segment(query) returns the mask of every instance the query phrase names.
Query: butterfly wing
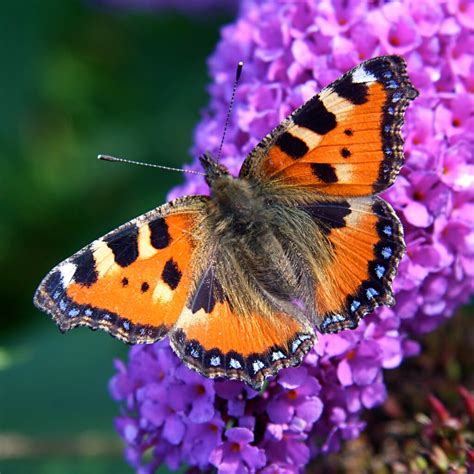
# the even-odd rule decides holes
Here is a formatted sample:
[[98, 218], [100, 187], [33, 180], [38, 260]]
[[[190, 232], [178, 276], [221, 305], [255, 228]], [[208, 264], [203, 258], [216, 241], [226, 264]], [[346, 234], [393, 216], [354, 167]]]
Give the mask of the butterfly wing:
[[391, 206], [378, 197], [359, 197], [347, 199], [339, 199], [328, 201], [318, 201], [300, 206], [299, 209], [309, 215], [316, 225], [315, 238], [323, 241], [322, 246], [326, 246], [326, 251], [330, 257], [325, 263], [312, 266], [315, 284], [315, 305], [318, 316], [318, 327], [321, 332], [335, 332], [348, 328], [355, 328], [362, 317], [381, 305], [391, 306], [394, 302], [391, 286], [397, 267], [405, 249], [402, 226]]
[[286, 194], [316, 191], [323, 194], [341, 196], [363, 196], [380, 192], [392, 184], [403, 163], [403, 141], [400, 131], [403, 123], [404, 113], [410, 101], [417, 96], [417, 92], [409, 81], [404, 60], [397, 56], [383, 56], [364, 62], [338, 79], [298, 109], [267, 136], [249, 155], [241, 168], [240, 177], [266, 184], [276, 193]]
[[51, 315], [62, 331], [66, 331], [77, 326], [88, 326], [94, 329], [102, 328], [121, 340], [132, 343], [149, 343], [164, 337], [177, 320], [185, 304], [191, 286], [196, 252], [205, 237], [201, 229], [201, 223], [205, 219], [208, 198], [203, 196], [191, 196], [175, 200], [129, 222], [92, 243], [54, 268], [43, 280], [36, 292], [34, 302], [37, 307]]
[[296, 319], [282, 312], [269, 315], [255, 311], [250, 313], [242, 313], [230, 303], [227, 292], [222, 287], [212, 264], [201, 275], [194, 290], [169, 337], [173, 348], [186, 364], [208, 377], [224, 377], [230, 379], [243, 380], [257, 390], [261, 389], [266, 378], [277, 373], [281, 368], [298, 365], [315, 342], [315, 334], [310, 324]]

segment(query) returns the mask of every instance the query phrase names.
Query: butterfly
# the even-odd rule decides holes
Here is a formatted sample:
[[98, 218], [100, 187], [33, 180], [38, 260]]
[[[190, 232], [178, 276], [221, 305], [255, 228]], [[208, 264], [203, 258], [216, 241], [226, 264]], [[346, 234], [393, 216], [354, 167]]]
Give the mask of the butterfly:
[[394, 305], [392, 282], [405, 249], [402, 226], [394, 211], [378, 194], [392, 185], [404, 161], [401, 131], [407, 104], [419, 94], [407, 77], [405, 60], [397, 56], [384, 56], [365, 61], [336, 80], [286, 118], [252, 150], [243, 163], [237, 178], [208, 153], [200, 157], [211, 196], [195, 195], [175, 199], [129, 222], [98, 239], [52, 269], [35, 292], [34, 303], [40, 309], [50, 314], [62, 332], [80, 325], [105, 330], [118, 339], [133, 344], [152, 343], [167, 336], [174, 351], [187, 365], [206, 376], [242, 380], [257, 390], [283, 367], [297, 366], [316, 341], [316, 332], [332, 333], [357, 326], [360, 319], [381, 305]]

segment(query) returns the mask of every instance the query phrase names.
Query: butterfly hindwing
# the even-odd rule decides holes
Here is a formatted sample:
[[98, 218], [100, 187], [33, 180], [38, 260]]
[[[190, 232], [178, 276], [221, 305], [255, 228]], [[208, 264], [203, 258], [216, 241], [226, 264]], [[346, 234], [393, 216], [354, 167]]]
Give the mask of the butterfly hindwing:
[[207, 197], [193, 196], [172, 201], [122, 226], [94, 242], [54, 268], [45, 278], [36, 292], [34, 302], [37, 307], [51, 314], [61, 330], [65, 331], [77, 326], [87, 326], [106, 330], [119, 339], [133, 343], [149, 343], [164, 337], [180, 315], [192, 283], [194, 253], [201, 239], [200, 224], [205, 216]]
[[234, 309], [211, 266], [203, 274], [170, 335], [171, 344], [174, 350], [186, 364], [209, 377], [224, 377], [230, 379], [243, 380], [257, 390], [261, 388], [266, 378], [277, 373], [280, 368], [298, 365], [315, 342], [315, 335], [311, 326], [282, 313], [270, 315], [257, 313], [242, 314]]
[[390, 205], [378, 197], [361, 197], [327, 202], [316, 201], [301, 208], [313, 218], [318, 228], [322, 229], [328, 245], [328, 251], [331, 256], [326, 265], [314, 267], [315, 287], [315, 303], [318, 316], [318, 326], [321, 332], [336, 332], [343, 329], [356, 327], [360, 318], [382, 304], [390, 306], [394, 303], [391, 284], [405, 249], [402, 226]]
[[327, 195], [346, 196], [358, 196], [369, 195], [382, 191], [392, 184], [403, 162], [403, 142], [400, 131], [403, 122], [404, 112], [410, 101], [418, 94], [409, 81], [404, 60], [396, 56], [385, 56], [366, 61], [344, 75], [298, 109], [266, 137], [247, 158], [242, 167], [239, 176], [268, 183], [275, 189], [300, 191], [305, 187]]

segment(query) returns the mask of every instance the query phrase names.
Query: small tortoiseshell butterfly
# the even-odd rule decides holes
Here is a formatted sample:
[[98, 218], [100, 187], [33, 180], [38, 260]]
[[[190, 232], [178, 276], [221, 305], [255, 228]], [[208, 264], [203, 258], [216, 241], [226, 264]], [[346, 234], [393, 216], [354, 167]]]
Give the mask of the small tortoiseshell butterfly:
[[257, 145], [244, 162], [237, 179], [208, 154], [200, 157], [212, 195], [208, 196], [188, 196], [171, 201], [127, 223], [94, 242], [54, 268], [41, 283], [34, 298], [35, 305], [50, 314], [63, 332], [80, 325], [107, 330], [111, 335], [130, 343], [152, 343], [168, 335], [173, 349], [186, 364], [206, 376], [242, 380], [257, 389], [281, 368], [298, 365], [315, 342], [315, 329], [325, 334], [356, 327], [360, 318], [381, 305], [393, 305], [391, 284], [405, 249], [402, 226], [391, 206], [377, 195], [393, 183], [404, 161], [401, 133], [405, 108], [418, 94], [407, 77], [405, 60], [394, 55], [370, 59], [351, 70], [295, 111]]

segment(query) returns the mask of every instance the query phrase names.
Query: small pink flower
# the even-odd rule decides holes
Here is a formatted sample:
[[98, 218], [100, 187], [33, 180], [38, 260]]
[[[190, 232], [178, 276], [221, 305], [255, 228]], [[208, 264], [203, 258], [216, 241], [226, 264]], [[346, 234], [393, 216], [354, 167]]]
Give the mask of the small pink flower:
[[443, 133], [447, 135], [447, 137], [451, 137], [462, 134], [474, 136], [474, 96], [467, 94], [458, 95], [448, 102], [440, 104], [435, 111], [435, 128], [438, 133]]
[[443, 12], [439, 2], [436, 0], [429, 0], [419, 1], [413, 0], [409, 6], [409, 10], [414, 21], [421, 36], [430, 38], [437, 34], [444, 18]]
[[461, 25], [467, 29], [474, 30], [474, 3], [470, 0], [447, 0], [447, 9], [450, 14], [454, 15]]
[[420, 46], [422, 40], [417, 26], [413, 20], [407, 7], [404, 3], [394, 2], [386, 3], [380, 10], [374, 10], [367, 16], [367, 25], [371, 30], [371, 32], [377, 36], [384, 50], [389, 54], [393, 54], [404, 55]]

